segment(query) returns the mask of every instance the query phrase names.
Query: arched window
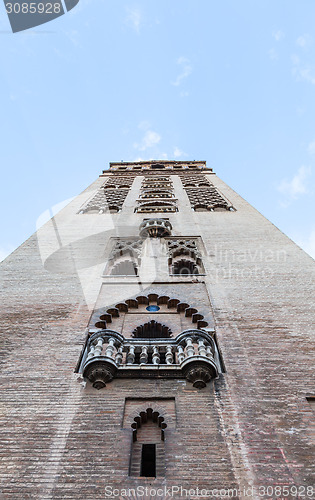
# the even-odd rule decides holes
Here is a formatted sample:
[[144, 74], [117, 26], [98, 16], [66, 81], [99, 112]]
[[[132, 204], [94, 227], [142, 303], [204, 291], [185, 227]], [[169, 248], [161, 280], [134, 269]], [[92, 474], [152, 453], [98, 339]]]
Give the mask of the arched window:
[[172, 336], [172, 332], [169, 327], [157, 322], [153, 320], [149, 322], [139, 326], [133, 331], [133, 338], [144, 338], [148, 339], [159, 338], [169, 338]]
[[133, 476], [152, 477], [150, 478], [160, 477], [165, 475], [165, 463], [164, 434], [164, 430], [167, 426], [164, 422], [164, 418], [160, 416], [158, 412], [149, 408], [145, 411], [141, 412], [139, 416], [135, 417], [134, 422], [132, 425], [133, 431], [133, 441], [131, 455], [129, 475]]
[[110, 273], [111, 275], [120, 276], [136, 276], [138, 273], [138, 271], [135, 263], [130, 260], [126, 260], [119, 262], [115, 265], [113, 267]]
[[173, 274], [182, 275], [188, 275], [195, 274], [195, 275], [199, 274], [199, 270], [197, 264], [192, 260], [185, 259], [181, 259], [181, 260], [176, 261], [173, 266]]
[[169, 258], [168, 260], [170, 273], [174, 275], [196, 275], [204, 273], [204, 269], [202, 263], [201, 255], [196, 244], [195, 240], [177, 240], [173, 239], [168, 241], [168, 248]]
[[160, 201], [142, 202], [135, 210], [135, 212], [141, 213], [152, 212], [173, 212], [177, 211], [177, 206], [176, 208], [175, 202], [168, 201], [164, 201]]

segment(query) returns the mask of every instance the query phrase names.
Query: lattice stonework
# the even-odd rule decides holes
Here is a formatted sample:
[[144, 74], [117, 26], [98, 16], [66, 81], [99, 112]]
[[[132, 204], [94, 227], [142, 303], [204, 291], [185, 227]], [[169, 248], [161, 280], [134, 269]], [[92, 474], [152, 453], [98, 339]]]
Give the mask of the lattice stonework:
[[138, 238], [133, 240], [131, 239], [126, 239], [120, 238], [122, 239], [117, 240], [112, 250], [110, 255], [109, 260], [114, 260], [118, 258], [123, 256], [128, 255], [133, 258], [140, 262], [143, 242], [143, 239]]
[[124, 239], [122, 238], [116, 241], [110, 253], [108, 263], [106, 267], [105, 274], [110, 275], [130, 275], [137, 275], [139, 267], [141, 263], [142, 247], [143, 243], [143, 239]]
[[130, 188], [134, 180], [134, 176], [129, 177], [125, 176], [115, 176], [113, 177], [109, 177], [107, 181], [104, 185], [104, 189], [119, 188]]
[[200, 274], [204, 273], [204, 269], [202, 263], [201, 254], [196, 244], [196, 241], [192, 239], [182, 239], [171, 239], [167, 241], [168, 247], [168, 261], [170, 274]]
[[116, 212], [120, 211], [127, 196], [130, 188], [133, 183], [135, 177], [134, 175], [128, 176], [114, 175], [116, 176], [109, 177], [93, 198], [84, 206], [80, 213], [103, 213], [107, 211]]
[[97, 193], [87, 204], [81, 211], [80, 213], [103, 213], [109, 210], [117, 212], [121, 210], [123, 204], [128, 194], [129, 190], [124, 188], [116, 189], [110, 189], [104, 190], [102, 187]]
[[181, 175], [181, 180], [184, 187], [205, 187], [212, 186], [212, 184], [207, 180], [205, 176], [200, 174], [194, 175], [186, 174], [188, 175], [182, 176]]
[[194, 188], [187, 188], [185, 189], [192, 207], [195, 210], [207, 210], [212, 211], [216, 209], [223, 209], [228, 210], [231, 208], [227, 201], [219, 194], [215, 187], [211, 186], [210, 187], [200, 188], [202, 187]]
[[182, 184], [188, 196], [192, 208], [196, 211], [214, 211], [233, 210], [233, 208], [223, 196], [218, 191], [210, 181], [202, 174], [186, 174], [180, 176]]

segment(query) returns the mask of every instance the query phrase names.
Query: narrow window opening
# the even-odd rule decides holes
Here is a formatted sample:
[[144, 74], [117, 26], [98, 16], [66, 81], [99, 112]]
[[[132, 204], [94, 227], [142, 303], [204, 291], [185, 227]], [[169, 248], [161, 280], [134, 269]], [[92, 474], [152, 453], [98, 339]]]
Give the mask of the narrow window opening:
[[146, 411], [142, 411], [135, 417], [132, 426], [132, 440], [130, 461], [129, 468], [129, 475], [136, 477], [140, 476], [145, 477], [152, 478], [165, 476], [165, 451], [164, 447], [165, 431], [167, 425], [164, 421], [164, 417], [161, 416], [158, 411], [154, 411], [148, 407]]
[[306, 398], [312, 410], [315, 412], [315, 396], [307, 396]]
[[141, 473], [140, 475], [144, 477], [156, 477], [156, 445], [154, 444], [143, 444], [142, 446], [141, 463]]

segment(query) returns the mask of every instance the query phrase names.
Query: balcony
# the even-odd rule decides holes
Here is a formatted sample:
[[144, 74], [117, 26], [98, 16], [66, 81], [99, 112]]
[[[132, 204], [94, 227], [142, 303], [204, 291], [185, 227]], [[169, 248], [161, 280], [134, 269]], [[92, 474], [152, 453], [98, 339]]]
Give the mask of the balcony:
[[90, 338], [82, 361], [80, 370], [85, 378], [90, 381], [95, 389], [101, 389], [114, 378], [185, 378], [199, 389], [204, 388], [210, 380], [217, 377], [221, 371], [219, 357], [214, 340], [206, 331], [194, 329], [184, 331], [174, 339], [127, 339], [117, 332], [105, 329], [94, 333]]
[[171, 223], [167, 220], [158, 218], [149, 218], [151, 219], [146, 219], [140, 224], [139, 229], [139, 233], [141, 237], [146, 238], [144, 237], [158, 238], [165, 237], [171, 235], [172, 227]]

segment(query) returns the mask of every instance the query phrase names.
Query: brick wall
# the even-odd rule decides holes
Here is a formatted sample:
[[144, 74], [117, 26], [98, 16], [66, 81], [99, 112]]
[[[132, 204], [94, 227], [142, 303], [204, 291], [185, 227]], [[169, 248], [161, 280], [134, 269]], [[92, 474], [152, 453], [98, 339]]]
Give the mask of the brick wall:
[[136, 178], [121, 213], [114, 215], [78, 215], [79, 209], [104, 180], [99, 179], [55, 217], [55, 225], [48, 223], [1, 264], [1, 414], [1, 499], [75, 499], [84, 500], [105, 498], [106, 484], [119, 488], [150, 484], [148, 479], [128, 476], [132, 443], [132, 429], [125, 422], [132, 417], [130, 401], [139, 398], [156, 401], [157, 406], [162, 406], [161, 399], [173, 398], [172, 422], [165, 431], [165, 476], [150, 482], [155, 486], [181, 485], [187, 488], [225, 488], [270, 485], [314, 485], [314, 414], [305, 396], [315, 394], [314, 373], [314, 335], [313, 331], [314, 261], [213, 174], [208, 177], [236, 208], [236, 212], [193, 213], [179, 178], [174, 176], [174, 187], [179, 206], [179, 213], [168, 214], [175, 235], [201, 236], [206, 249], [203, 259], [206, 272], [205, 284], [191, 283], [187, 278], [169, 277], [167, 265], [160, 267], [159, 284], [137, 284], [137, 279], [122, 280], [119, 301], [144, 292], [151, 287], [162, 293], [165, 282], [174, 295], [190, 296], [186, 301], [213, 322], [227, 372], [202, 390], [197, 390], [184, 380], [115, 380], [100, 391], [95, 390], [74, 372], [85, 338], [85, 331], [94, 309], [112, 305], [115, 286], [113, 278], [101, 278], [107, 262], [106, 248], [110, 237], [137, 235], [142, 216], [133, 212], [142, 177]]

